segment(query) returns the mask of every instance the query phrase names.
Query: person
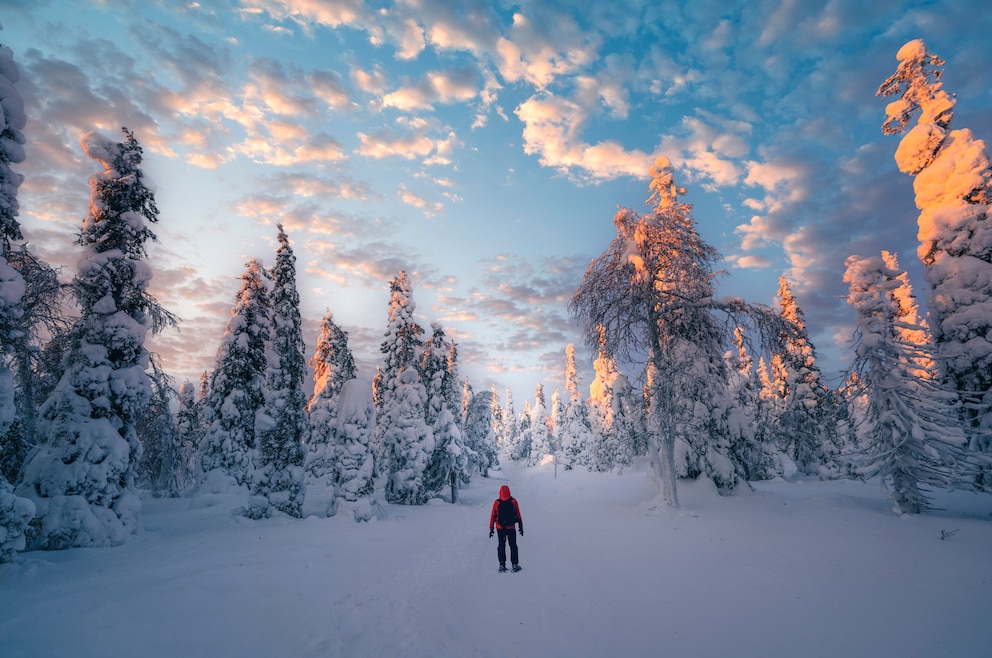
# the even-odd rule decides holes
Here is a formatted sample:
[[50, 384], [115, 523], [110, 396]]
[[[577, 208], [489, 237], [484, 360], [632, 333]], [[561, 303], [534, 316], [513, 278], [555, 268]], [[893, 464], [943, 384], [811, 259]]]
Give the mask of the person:
[[498, 541], [497, 552], [499, 563], [499, 572], [506, 572], [506, 543], [509, 542], [511, 566], [514, 572], [520, 571], [518, 551], [515, 526], [519, 525], [520, 536], [523, 536], [523, 526], [519, 506], [517, 500], [511, 496], [510, 490], [507, 485], [502, 485], [499, 492], [499, 498], [495, 500], [492, 509], [490, 519], [489, 537], [492, 538], [494, 534], [494, 525], [498, 534]]

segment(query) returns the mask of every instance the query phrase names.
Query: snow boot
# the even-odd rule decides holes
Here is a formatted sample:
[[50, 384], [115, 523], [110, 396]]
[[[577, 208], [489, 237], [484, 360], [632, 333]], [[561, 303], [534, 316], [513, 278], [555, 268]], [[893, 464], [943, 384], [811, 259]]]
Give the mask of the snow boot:
[[499, 573], [503, 573], [507, 572], [507, 568], [505, 564], [500, 564], [499, 570], [498, 571]]
[[512, 571], [515, 572], [519, 572], [522, 568], [519, 564], [514, 564], [512, 567]]

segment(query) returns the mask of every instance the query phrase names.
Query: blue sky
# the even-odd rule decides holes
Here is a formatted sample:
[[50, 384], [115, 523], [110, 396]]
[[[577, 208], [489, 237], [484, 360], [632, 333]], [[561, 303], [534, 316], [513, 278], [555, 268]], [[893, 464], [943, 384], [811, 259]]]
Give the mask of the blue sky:
[[[648, 167], [659, 154], [671, 158], [703, 237], [726, 258], [720, 293], [774, 305], [779, 275], [788, 277], [807, 320], [824, 372], [831, 376], [845, 366], [854, 315], [844, 300], [843, 264], [847, 255], [896, 251], [922, 300], [926, 294], [916, 253], [916, 218], [911, 179], [897, 172], [892, 158], [898, 139], [880, 133], [885, 102], [873, 94], [896, 67], [895, 52], [916, 37], [947, 62], [944, 88], [957, 95], [955, 126], [992, 138], [991, 16], [984, 2], [945, 2], [761, 0], [744, 3], [711, 0], [590, 3], [563, 2], [236, 0], [185, 2], [113, 0], [0, 0], [1, 41], [14, 50], [29, 118], [20, 218], [27, 241], [70, 275], [79, 254], [71, 242], [87, 209], [87, 180], [97, 169], [78, 147], [81, 135], [93, 128], [115, 137], [125, 124], [146, 148], [146, 170], [157, 186], [160, 243], [152, 248], [155, 294], [183, 319], [181, 331], [159, 335], [153, 345], [180, 381], [210, 367], [246, 261], [254, 256], [273, 263], [277, 221], [285, 225], [297, 256], [309, 351], [326, 308], [348, 332], [363, 376], [372, 377], [386, 320], [389, 281], [400, 268], [409, 272], [422, 325], [438, 320], [458, 342], [463, 368], [476, 390], [513, 387], [518, 411], [540, 381], [549, 391], [561, 384], [565, 345], [582, 341], [565, 307], [585, 267], [613, 238], [612, 217], [618, 205], [644, 210]], [[584, 385], [590, 381], [589, 355], [580, 347]]]

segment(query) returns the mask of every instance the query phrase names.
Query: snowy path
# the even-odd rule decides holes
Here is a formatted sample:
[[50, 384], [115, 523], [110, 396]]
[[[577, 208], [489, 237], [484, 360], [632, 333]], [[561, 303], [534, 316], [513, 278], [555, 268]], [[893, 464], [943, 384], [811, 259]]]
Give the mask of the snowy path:
[[[992, 497], [955, 494], [939, 501], [952, 511], [905, 519], [892, 516], [873, 483], [762, 483], [758, 492], [722, 499], [703, 483], [681, 483], [682, 511], [652, 508], [653, 487], [642, 469], [623, 476], [563, 471], [556, 480], [550, 467], [522, 469], [512, 465], [462, 492], [459, 506], [436, 501], [424, 507], [386, 507], [388, 519], [360, 525], [341, 518], [249, 521], [221, 508], [189, 509], [189, 501], [147, 500], [144, 532], [120, 548], [22, 554], [14, 564], [0, 565], [0, 657], [142, 657], [507, 656], [617, 656], [640, 655], [715, 656], [980, 656], [991, 646]], [[526, 533], [519, 541], [523, 572], [498, 575], [494, 539], [488, 539], [488, 511], [502, 483], [509, 484], [523, 511]], [[939, 532], [954, 529], [960, 531], [944, 542]]]

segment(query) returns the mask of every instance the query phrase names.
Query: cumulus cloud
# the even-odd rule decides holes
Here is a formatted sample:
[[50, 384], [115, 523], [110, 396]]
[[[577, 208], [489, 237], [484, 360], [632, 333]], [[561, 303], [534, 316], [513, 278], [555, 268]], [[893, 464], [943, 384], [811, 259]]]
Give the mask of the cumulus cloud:
[[537, 6], [533, 5], [527, 8], [531, 13], [518, 12], [513, 15], [512, 24], [506, 32], [506, 36], [497, 40], [495, 56], [500, 74], [509, 82], [525, 81], [540, 89], [544, 89], [558, 77], [579, 71], [597, 57], [598, 38], [595, 32], [587, 32], [569, 15], [559, 12], [540, 13], [535, 11]]
[[570, 100], [547, 94], [528, 99], [514, 111], [523, 124], [524, 149], [527, 154], [538, 155], [541, 164], [575, 176], [580, 180], [595, 181], [608, 180], [623, 176], [643, 176], [655, 156], [638, 149], [628, 150], [616, 141], [606, 140], [591, 145], [582, 140], [582, 127], [588, 119], [588, 110]]
[[240, 7], [245, 11], [257, 15], [268, 14], [273, 20], [280, 21], [290, 20], [304, 26], [320, 25], [334, 28], [339, 26], [357, 24], [367, 19], [370, 11], [362, 0], [337, 0], [331, 3], [320, 0], [240, 0]]
[[447, 104], [457, 102], [465, 102], [477, 97], [478, 72], [467, 68], [461, 68], [445, 71], [429, 71], [421, 82], [403, 86], [383, 96], [381, 104], [385, 107], [393, 107], [403, 111], [431, 109], [435, 103]]

